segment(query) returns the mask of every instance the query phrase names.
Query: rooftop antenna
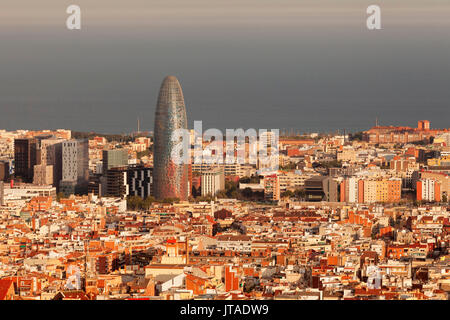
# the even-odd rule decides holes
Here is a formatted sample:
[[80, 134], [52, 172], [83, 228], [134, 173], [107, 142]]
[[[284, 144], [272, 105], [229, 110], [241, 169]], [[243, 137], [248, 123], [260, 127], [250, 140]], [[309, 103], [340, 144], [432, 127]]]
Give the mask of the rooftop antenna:
[[376, 117], [376, 127], [380, 126], [379, 125], [378, 121], [378, 117]]
[[140, 131], [140, 125], [139, 116], [137, 119], [137, 132], [139, 135]]

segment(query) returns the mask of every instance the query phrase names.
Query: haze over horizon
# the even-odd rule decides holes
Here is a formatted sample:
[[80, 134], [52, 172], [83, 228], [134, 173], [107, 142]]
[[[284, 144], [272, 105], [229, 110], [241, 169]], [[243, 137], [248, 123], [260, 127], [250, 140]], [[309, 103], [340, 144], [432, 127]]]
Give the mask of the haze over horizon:
[[[203, 120], [203, 128], [294, 128], [303, 132], [359, 131], [373, 126], [377, 117], [382, 125], [416, 126], [417, 120], [430, 119], [432, 128], [449, 127], [450, 107], [450, 40], [448, 33], [450, 26], [450, 1], [440, 0], [421, 1], [417, 0], [377, 1], [382, 10], [382, 31], [369, 31], [366, 27], [366, 8], [374, 1], [360, 0], [323, 1], [215, 0], [146, 0], [113, 1], [63, 0], [4, 0], [0, 5], [0, 42], [2, 46], [0, 57], [0, 129], [54, 129], [59, 128], [106, 133], [134, 132], [138, 116], [143, 130], [153, 131], [154, 116], [159, 88], [165, 75], [175, 75], [180, 81], [186, 103], [188, 124], [192, 129], [194, 120]], [[82, 10], [82, 30], [69, 32], [65, 27], [66, 9], [69, 4], [78, 4]]]

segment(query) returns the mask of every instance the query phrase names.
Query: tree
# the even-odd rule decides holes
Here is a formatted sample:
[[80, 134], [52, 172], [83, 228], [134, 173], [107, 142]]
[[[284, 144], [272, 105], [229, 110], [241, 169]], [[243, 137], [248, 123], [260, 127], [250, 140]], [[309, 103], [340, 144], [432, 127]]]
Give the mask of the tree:
[[397, 215], [395, 222], [396, 227], [399, 228], [401, 227], [402, 221], [402, 217], [401, 215]]
[[373, 226], [371, 234], [372, 239], [375, 239], [377, 236], [380, 230], [380, 228], [379, 224], [375, 224], [377, 225]]
[[242, 189], [242, 196], [248, 199], [252, 198], [253, 194], [253, 193], [252, 189], [247, 187], [247, 189], [246, 187], [243, 191]]
[[231, 191], [229, 198], [236, 199], [240, 198], [239, 197], [239, 193], [235, 190]]
[[256, 175], [254, 175], [250, 177], [244, 177], [240, 178], [239, 183], [259, 183], [260, 179], [260, 177]]
[[244, 184], [249, 183], [250, 183], [250, 177], [243, 177], [241, 178], [240, 178], [239, 182], [242, 183], [246, 183]]
[[143, 199], [138, 196], [128, 196], [127, 199], [127, 208], [131, 210], [137, 210], [142, 208], [143, 200]]
[[257, 286], [256, 280], [252, 278], [247, 278], [244, 283], [243, 290], [245, 293], [249, 293], [254, 290]]
[[211, 195], [207, 195], [205, 196], [200, 196], [196, 198], [196, 201], [203, 202], [209, 202], [213, 200], [213, 197]]
[[306, 195], [306, 193], [304, 189], [296, 189], [294, 192], [295, 196], [299, 199], [304, 199]]
[[239, 184], [232, 181], [226, 181], [225, 186], [226, 193], [228, 198], [232, 198], [234, 197], [232, 196], [237, 194], [238, 185]]
[[285, 198], [288, 197], [286, 198], [290, 198], [294, 197], [294, 193], [292, 191], [288, 190], [284, 191], [282, 194], [281, 192], [281, 197]]
[[395, 222], [393, 218], [392, 217], [391, 215], [389, 218], [389, 224], [391, 227], [395, 227]]
[[150, 196], [146, 198], [145, 199], [142, 203], [142, 208], [148, 210], [155, 201], [155, 198], [151, 196]]
[[220, 190], [216, 193], [216, 197], [222, 199], [228, 198], [227, 197], [227, 195], [225, 190]]
[[353, 140], [362, 141], [363, 139], [363, 132], [357, 132], [353, 134], [351, 134], [350, 133], [349, 138], [352, 142]]
[[180, 201], [180, 199], [178, 198], [166, 198], [164, 199], [160, 202], [165, 203], [171, 203], [169, 204], [175, 203]]

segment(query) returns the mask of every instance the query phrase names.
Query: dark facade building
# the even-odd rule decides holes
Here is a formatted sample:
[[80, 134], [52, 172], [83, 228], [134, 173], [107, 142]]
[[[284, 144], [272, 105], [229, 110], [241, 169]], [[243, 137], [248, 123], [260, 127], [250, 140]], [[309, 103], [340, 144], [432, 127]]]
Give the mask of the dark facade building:
[[37, 163], [37, 153], [36, 140], [31, 138], [24, 139], [14, 139], [14, 169], [15, 177], [18, 178], [24, 182], [31, 183], [33, 180], [33, 172], [34, 167]]
[[105, 192], [107, 196], [116, 197], [124, 197], [128, 196], [129, 192], [127, 181], [127, 167], [117, 167], [106, 171], [106, 188]]
[[178, 129], [187, 129], [187, 120], [184, 99], [181, 87], [176, 77], [172, 76], [168, 76], [164, 80], [161, 86], [156, 109], [154, 129], [154, 195], [156, 199], [177, 198], [181, 200], [187, 200], [188, 196], [188, 163], [184, 164], [179, 164], [175, 163], [172, 157], [172, 152], [177, 144], [171, 140], [172, 134]]
[[152, 189], [153, 182], [152, 177], [153, 168], [146, 167], [142, 166], [137, 166], [133, 167], [129, 167], [127, 177], [127, 183], [129, 187], [129, 195], [134, 196], [138, 196], [144, 199], [153, 194]]
[[324, 181], [328, 178], [325, 176], [315, 176], [305, 181], [305, 190], [306, 200], [309, 201], [321, 201], [323, 200], [325, 195], [324, 190]]
[[88, 189], [88, 193], [91, 194], [91, 193], [97, 195], [102, 196], [102, 185], [101, 181], [102, 175], [100, 174], [93, 174], [89, 176]]
[[419, 149], [418, 152], [418, 156], [417, 158], [418, 162], [425, 163], [427, 163], [427, 160], [435, 158], [439, 158], [441, 155], [440, 151], [436, 150], [429, 150]]
[[112, 168], [106, 172], [106, 195], [117, 197], [138, 196], [144, 199], [151, 195], [152, 195], [152, 170], [154, 169], [138, 165], [139, 166], [122, 167]]
[[323, 176], [315, 176], [305, 181], [305, 193], [307, 201], [318, 201], [335, 202], [339, 202], [339, 182], [331, 177]]
[[9, 162], [7, 161], [0, 161], [0, 181], [8, 181], [9, 177]]

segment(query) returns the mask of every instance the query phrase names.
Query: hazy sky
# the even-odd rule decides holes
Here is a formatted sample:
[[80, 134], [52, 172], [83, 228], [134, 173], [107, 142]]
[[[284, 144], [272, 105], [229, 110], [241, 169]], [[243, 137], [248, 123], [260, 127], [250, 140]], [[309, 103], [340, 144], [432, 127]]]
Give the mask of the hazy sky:
[[[156, 100], [161, 81], [168, 74], [176, 75], [180, 81], [185, 95], [189, 126], [196, 120], [203, 120], [205, 128], [296, 128], [302, 131], [349, 130], [365, 129], [373, 124], [377, 116], [381, 124], [415, 125], [419, 119], [429, 119], [433, 127], [450, 127], [450, 0], [438, 0], [225, 0], [1, 0], [0, 8], [0, 129], [19, 129], [67, 128], [77, 130], [95, 130], [103, 132], [129, 132], [135, 129], [137, 116], [141, 122], [141, 129], [152, 130]], [[82, 10], [82, 31], [70, 31], [65, 28], [66, 9], [69, 4], [78, 4]], [[369, 31], [366, 27], [366, 7], [371, 4], [381, 5], [383, 30]]]

